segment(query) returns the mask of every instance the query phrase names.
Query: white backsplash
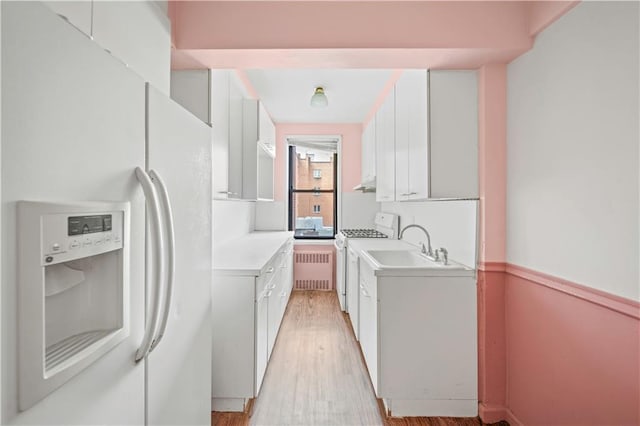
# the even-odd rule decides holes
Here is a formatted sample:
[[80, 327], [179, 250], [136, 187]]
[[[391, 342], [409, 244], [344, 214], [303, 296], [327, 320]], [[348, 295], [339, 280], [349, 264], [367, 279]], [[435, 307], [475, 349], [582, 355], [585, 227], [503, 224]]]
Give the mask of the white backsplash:
[[[433, 249], [443, 247], [448, 250], [449, 258], [465, 265], [475, 268], [477, 256], [477, 232], [478, 200], [461, 200], [459, 201], [437, 201], [381, 203], [381, 211], [398, 214], [400, 218], [400, 229], [410, 224], [418, 224], [426, 228], [430, 235]], [[411, 229], [406, 232], [403, 239], [414, 244], [425, 241], [425, 235], [418, 229]]]
[[214, 231], [213, 243], [214, 247], [239, 237], [255, 230], [255, 219], [256, 203], [251, 201], [245, 201], [213, 200], [213, 225]]
[[375, 217], [376, 212], [380, 211], [380, 203], [376, 202], [375, 193], [347, 192], [342, 192], [342, 219], [339, 223], [339, 229], [354, 228], [373, 228]]
[[287, 221], [288, 213], [286, 207], [286, 203], [283, 201], [257, 201], [255, 205], [255, 229], [263, 231], [283, 231], [287, 229]]

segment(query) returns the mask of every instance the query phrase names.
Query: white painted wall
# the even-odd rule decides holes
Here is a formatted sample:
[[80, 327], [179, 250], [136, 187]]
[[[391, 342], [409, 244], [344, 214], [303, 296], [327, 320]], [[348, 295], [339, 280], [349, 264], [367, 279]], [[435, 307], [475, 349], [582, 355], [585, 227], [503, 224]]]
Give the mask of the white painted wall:
[[375, 193], [349, 192], [343, 192], [341, 195], [341, 219], [339, 222], [339, 229], [346, 228], [374, 228], [375, 215], [380, 209], [381, 203], [376, 202]]
[[256, 202], [252, 201], [241, 201], [213, 200], [213, 233], [214, 237], [213, 242], [214, 246], [222, 244], [251, 232], [255, 229], [255, 222]]
[[[400, 214], [400, 229], [410, 224], [419, 224], [426, 228], [430, 235], [433, 249], [443, 247], [447, 249], [450, 259], [471, 267], [476, 267], [477, 251], [477, 226], [478, 202], [474, 200], [461, 200], [457, 201], [438, 201], [382, 203], [380, 211]], [[414, 244], [425, 241], [424, 233], [417, 229], [409, 229], [404, 235], [402, 239]]]
[[508, 66], [508, 96], [507, 261], [634, 300], [640, 300], [639, 259], [639, 103], [639, 4], [635, 2], [582, 2], [537, 37], [534, 48]]
[[283, 201], [256, 201], [255, 206], [255, 230], [262, 231], [282, 231], [287, 230], [288, 225], [287, 222], [288, 216], [287, 203]]

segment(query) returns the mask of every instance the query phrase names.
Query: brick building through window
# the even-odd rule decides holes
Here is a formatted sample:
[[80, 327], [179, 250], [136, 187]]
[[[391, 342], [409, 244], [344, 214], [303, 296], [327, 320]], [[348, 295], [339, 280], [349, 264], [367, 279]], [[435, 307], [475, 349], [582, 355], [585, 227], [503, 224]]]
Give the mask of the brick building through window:
[[291, 146], [290, 151], [290, 229], [295, 231], [295, 236], [299, 238], [331, 238], [335, 235], [336, 207], [336, 173], [335, 166], [338, 157], [334, 152]]

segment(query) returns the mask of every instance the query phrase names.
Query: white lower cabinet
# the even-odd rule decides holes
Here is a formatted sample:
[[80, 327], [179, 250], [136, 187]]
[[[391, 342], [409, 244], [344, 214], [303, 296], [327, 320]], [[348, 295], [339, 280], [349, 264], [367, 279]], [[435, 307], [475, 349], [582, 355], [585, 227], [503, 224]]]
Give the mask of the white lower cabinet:
[[464, 276], [425, 276], [411, 277], [375, 276], [373, 269], [362, 259], [360, 265], [360, 344], [375, 392], [393, 416], [438, 416], [477, 417], [477, 345], [476, 294], [475, 276], [468, 274]]
[[347, 251], [347, 275], [346, 279], [347, 303], [347, 310], [354, 333], [357, 340], [359, 339], [359, 265], [359, 260], [358, 256], [354, 250], [349, 248]]
[[366, 262], [361, 262], [360, 271], [359, 293], [360, 307], [359, 311], [360, 337], [360, 343], [375, 393], [378, 394], [378, 317], [377, 288], [376, 279], [372, 270]]
[[290, 238], [278, 250], [273, 257], [257, 276], [226, 272], [222, 274], [214, 273], [212, 297], [213, 322], [212, 327], [212, 411], [243, 411], [248, 400], [258, 396], [292, 288], [292, 266], [293, 242]]
[[263, 288], [260, 292], [255, 304], [255, 391], [255, 395], [259, 393], [264, 375], [266, 371], [269, 355], [268, 346], [269, 328], [269, 318], [268, 316], [270, 301], [267, 288]]

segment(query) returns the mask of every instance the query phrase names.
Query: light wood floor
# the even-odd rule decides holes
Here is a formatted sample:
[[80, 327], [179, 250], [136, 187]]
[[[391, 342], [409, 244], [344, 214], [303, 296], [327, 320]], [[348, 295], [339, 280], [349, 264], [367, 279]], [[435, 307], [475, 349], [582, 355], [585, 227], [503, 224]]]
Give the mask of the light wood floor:
[[373, 391], [359, 347], [346, 316], [340, 310], [336, 294], [332, 292], [312, 291], [293, 291], [269, 364], [259, 396], [246, 413], [212, 413], [212, 426], [281, 425], [345, 425], [418, 426], [483, 425], [479, 419], [425, 418], [383, 418]]

